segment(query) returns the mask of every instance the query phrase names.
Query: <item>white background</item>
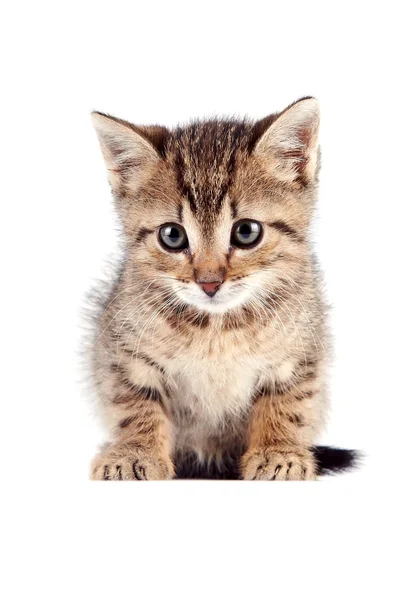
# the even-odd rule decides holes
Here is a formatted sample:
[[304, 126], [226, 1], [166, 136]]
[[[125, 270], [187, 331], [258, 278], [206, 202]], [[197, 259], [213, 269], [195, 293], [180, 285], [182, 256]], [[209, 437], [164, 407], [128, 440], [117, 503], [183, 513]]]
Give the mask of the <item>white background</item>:
[[[2, 560], [4, 598], [196, 598], [313, 598], [398, 597], [396, 548], [399, 530], [396, 488], [399, 471], [399, 319], [398, 264], [399, 166], [398, 33], [394, 2], [203, 2], [15, 2], [3, 5], [1, 19], [1, 212], [2, 466], [2, 538], [6, 560]], [[322, 112], [321, 141], [323, 162], [319, 214], [315, 229], [316, 246], [326, 274], [328, 297], [334, 307], [332, 321], [336, 342], [336, 358], [332, 375], [332, 416], [322, 442], [362, 449], [367, 454], [364, 467], [359, 472], [310, 484], [255, 484], [239, 482], [183, 482], [113, 485], [87, 482], [88, 464], [102, 438], [80, 379], [79, 316], [85, 291], [102, 271], [105, 257], [115, 249], [115, 232], [106, 174], [88, 113], [96, 108], [139, 123], [175, 124], [194, 117], [218, 114], [245, 114], [258, 119], [309, 93], [319, 98]]]

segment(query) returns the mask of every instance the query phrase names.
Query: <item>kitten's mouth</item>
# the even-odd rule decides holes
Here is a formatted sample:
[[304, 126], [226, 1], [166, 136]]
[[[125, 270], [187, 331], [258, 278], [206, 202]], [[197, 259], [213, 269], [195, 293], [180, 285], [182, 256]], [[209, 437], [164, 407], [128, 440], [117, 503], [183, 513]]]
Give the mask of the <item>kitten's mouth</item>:
[[229, 282], [225, 282], [217, 287], [219, 288], [214, 290], [208, 289], [204, 290], [198, 284], [189, 284], [183, 288], [181, 287], [175, 290], [179, 299], [190, 305], [195, 307], [199, 310], [214, 313], [223, 313], [238, 307], [246, 302], [250, 295], [249, 290], [238, 284], [233, 284]]

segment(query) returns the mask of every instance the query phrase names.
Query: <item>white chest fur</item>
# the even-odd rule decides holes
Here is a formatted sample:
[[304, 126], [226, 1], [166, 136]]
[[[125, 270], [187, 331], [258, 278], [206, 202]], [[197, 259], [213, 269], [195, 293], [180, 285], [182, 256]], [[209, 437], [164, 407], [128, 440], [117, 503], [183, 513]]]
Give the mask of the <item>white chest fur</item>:
[[208, 356], [203, 356], [198, 353], [189, 353], [184, 356], [171, 360], [168, 366], [168, 371], [174, 403], [178, 403], [180, 407], [192, 413], [197, 419], [207, 423], [210, 427], [219, 425], [229, 418], [239, 417], [245, 413], [249, 407], [254, 389], [259, 379], [263, 360], [238, 352], [212, 354]]

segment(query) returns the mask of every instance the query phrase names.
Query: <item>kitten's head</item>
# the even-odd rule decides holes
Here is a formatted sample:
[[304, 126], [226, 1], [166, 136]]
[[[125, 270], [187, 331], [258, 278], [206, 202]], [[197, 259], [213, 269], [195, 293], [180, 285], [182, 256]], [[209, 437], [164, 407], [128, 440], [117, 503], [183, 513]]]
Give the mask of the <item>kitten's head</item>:
[[259, 303], [269, 295], [277, 294], [286, 283], [297, 280], [307, 256], [307, 233], [314, 200], [318, 167], [318, 137], [319, 114], [317, 100], [306, 97], [280, 112], [255, 123], [244, 120], [211, 120], [169, 130], [163, 127], [138, 127], [124, 121], [98, 113], [93, 113], [93, 120], [101, 145], [118, 211], [128, 240], [129, 262], [134, 268], [133, 275], [140, 287], [154, 289], [169, 298], [211, 313], [220, 313]]

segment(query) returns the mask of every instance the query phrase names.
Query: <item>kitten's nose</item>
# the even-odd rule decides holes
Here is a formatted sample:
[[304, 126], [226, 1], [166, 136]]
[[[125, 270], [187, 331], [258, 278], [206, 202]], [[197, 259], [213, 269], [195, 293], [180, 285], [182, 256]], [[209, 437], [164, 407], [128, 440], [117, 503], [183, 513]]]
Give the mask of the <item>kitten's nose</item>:
[[199, 282], [199, 284], [203, 290], [208, 296], [213, 297], [221, 286], [221, 282], [217, 281], [213, 282]]

